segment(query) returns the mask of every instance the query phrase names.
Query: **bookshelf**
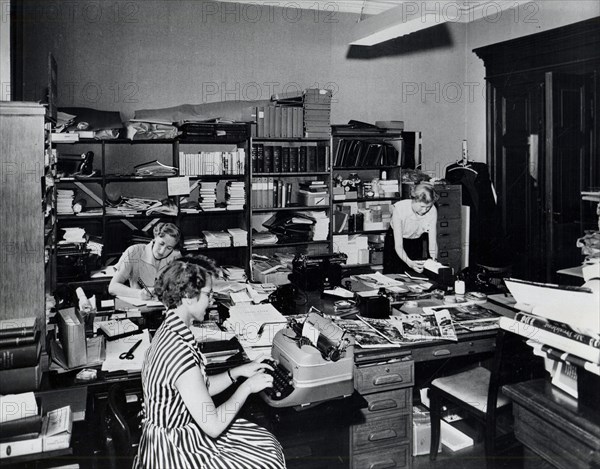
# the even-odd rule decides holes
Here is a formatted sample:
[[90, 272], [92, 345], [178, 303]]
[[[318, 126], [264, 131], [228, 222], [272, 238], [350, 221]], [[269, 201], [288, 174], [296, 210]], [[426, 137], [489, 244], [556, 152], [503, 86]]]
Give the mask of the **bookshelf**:
[[[88, 236], [102, 245], [102, 255], [81, 260], [72, 273], [60, 265], [62, 261], [77, 262], [72, 258], [76, 253], [70, 252], [63, 256], [57, 253], [56, 286], [61, 287], [69, 284], [108, 282], [106, 277], [90, 278], [89, 273], [109, 263], [114, 263], [132, 242], [146, 242], [144, 238], [151, 239], [153, 226], [160, 221], [172, 222], [181, 228], [183, 253], [201, 253], [214, 258], [221, 265], [233, 265], [247, 269], [248, 263], [248, 233], [241, 240], [237, 236], [235, 244], [222, 242], [209, 246], [203, 243], [203, 231], [220, 232], [231, 230], [248, 232], [249, 218], [246, 210], [249, 176], [246, 171], [248, 165], [250, 124], [205, 124], [202, 135], [159, 140], [91, 140], [83, 139], [76, 142], [55, 144], [60, 168], [64, 156], [94, 153], [92, 175], [59, 177], [57, 181], [58, 191], [74, 191], [76, 203], [81, 200], [84, 209], [78, 213], [58, 213], [57, 218], [59, 233], [65, 228], [83, 227]], [[161, 170], [158, 175], [139, 171], [152, 162]], [[179, 192], [172, 182], [183, 182], [183, 193]], [[152, 207], [151, 200], [160, 200], [162, 204]]]
[[[289, 259], [299, 253], [322, 254], [331, 252], [330, 214], [331, 210], [331, 138], [278, 138], [254, 137], [251, 144], [249, 211], [251, 229], [263, 235], [251, 236], [250, 250], [250, 259], [253, 255], [269, 257], [275, 254]], [[257, 238], [263, 236], [267, 238], [261, 243], [257, 242]]]
[[392, 205], [402, 198], [401, 189], [401, 157], [397, 148], [402, 148], [402, 132], [398, 130], [384, 130], [377, 128], [356, 129], [343, 126], [333, 126], [332, 137], [333, 157], [332, 178], [334, 182], [332, 189], [332, 213], [334, 221], [332, 229], [333, 250], [345, 252], [348, 256], [348, 264], [381, 266], [383, 262], [383, 246], [385, 234], [391, 221]]

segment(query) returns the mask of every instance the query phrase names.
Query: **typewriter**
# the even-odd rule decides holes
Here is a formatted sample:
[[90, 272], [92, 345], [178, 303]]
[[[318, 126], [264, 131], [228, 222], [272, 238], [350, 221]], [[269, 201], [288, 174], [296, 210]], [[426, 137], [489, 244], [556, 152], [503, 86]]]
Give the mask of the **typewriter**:
[[331, 399], [351, 395], [354, 390], [353, 376], [354, 362], [354, 338], [330, 320], [315, 312], [310, 312], [302, 324], [292, 321], [288, 327], [277, 332], [274, 336], [272, 350], [272, 360], [274, 382], [273, 387], [260, 392], [262, 397], [272, 407], [301, 407], [315, 404]]
[[342, 273], [342, 269], [341, 265], [346, 263], [347, 257], [346, 253], [335, 253], [331, 254], [311, 255], [303, 254], [299, 254], [293, 259], [292, 266], [292, 273], [290, 278], [294, 284], [298, 285], [301, 289], [306, 291], [317, 290], [321, 288], [329, 289], [341, 285]]

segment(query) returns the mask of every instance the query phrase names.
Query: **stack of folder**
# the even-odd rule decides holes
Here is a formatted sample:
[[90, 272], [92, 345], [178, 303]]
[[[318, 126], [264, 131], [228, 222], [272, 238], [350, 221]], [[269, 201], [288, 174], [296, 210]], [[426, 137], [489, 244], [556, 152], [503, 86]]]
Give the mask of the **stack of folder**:
[[331, 135], [331, 126], [330, 121], [331, 117], [331, 104], [332, 94], [331, 90], [321, 89], [307, 89], [304, 93], [303, 111], [304, 115], [304, 137], [309, 138], [329, 138]]

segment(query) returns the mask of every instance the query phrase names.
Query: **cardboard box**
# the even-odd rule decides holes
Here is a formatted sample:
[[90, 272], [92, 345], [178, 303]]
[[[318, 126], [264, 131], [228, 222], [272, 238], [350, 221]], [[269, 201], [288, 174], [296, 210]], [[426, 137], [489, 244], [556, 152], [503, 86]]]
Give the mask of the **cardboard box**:
[[306, 206], [329, 206], [329, 193], [314, 193], [306, 191], [300, 190], [299, 189], [298, 194], [299, 204]]
[[[431, 435], [431, 425], [429, 411], [414, 406], [413, 411], [413, 447], [412, 454], [413, 456], [426, 455], [430, 453]], [[438, 452], [441, 451], [442, 443], [440, 438], [440, 442]]]
[[81, 314], [72, 307], [58, 311], [58, 324], [60, 336], [60, 340], [68, 367], [71, 368], [87, 364], [87, 346], [85, 332], [85, 324]]

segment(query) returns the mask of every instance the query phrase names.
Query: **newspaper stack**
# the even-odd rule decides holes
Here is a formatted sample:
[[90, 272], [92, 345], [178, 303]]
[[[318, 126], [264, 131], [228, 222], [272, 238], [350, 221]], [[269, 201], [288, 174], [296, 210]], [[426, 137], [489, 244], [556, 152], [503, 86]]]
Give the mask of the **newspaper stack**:
[[59, 215], [64, 214], [74, 214], [73, 205], [75, 194], [75, 190], [65, 189], [57, 189], [57, 199], [56, 210]]
[[206, 241], [207, 248], [217, 248], [230, 247], [232, 244], [231, 236], [228, 233], [220, 231], [202, 231]]
[[230, 228], [226, 231], [231, 235], [233, 246], [247, 246], [247, 231], [240, 228]]

